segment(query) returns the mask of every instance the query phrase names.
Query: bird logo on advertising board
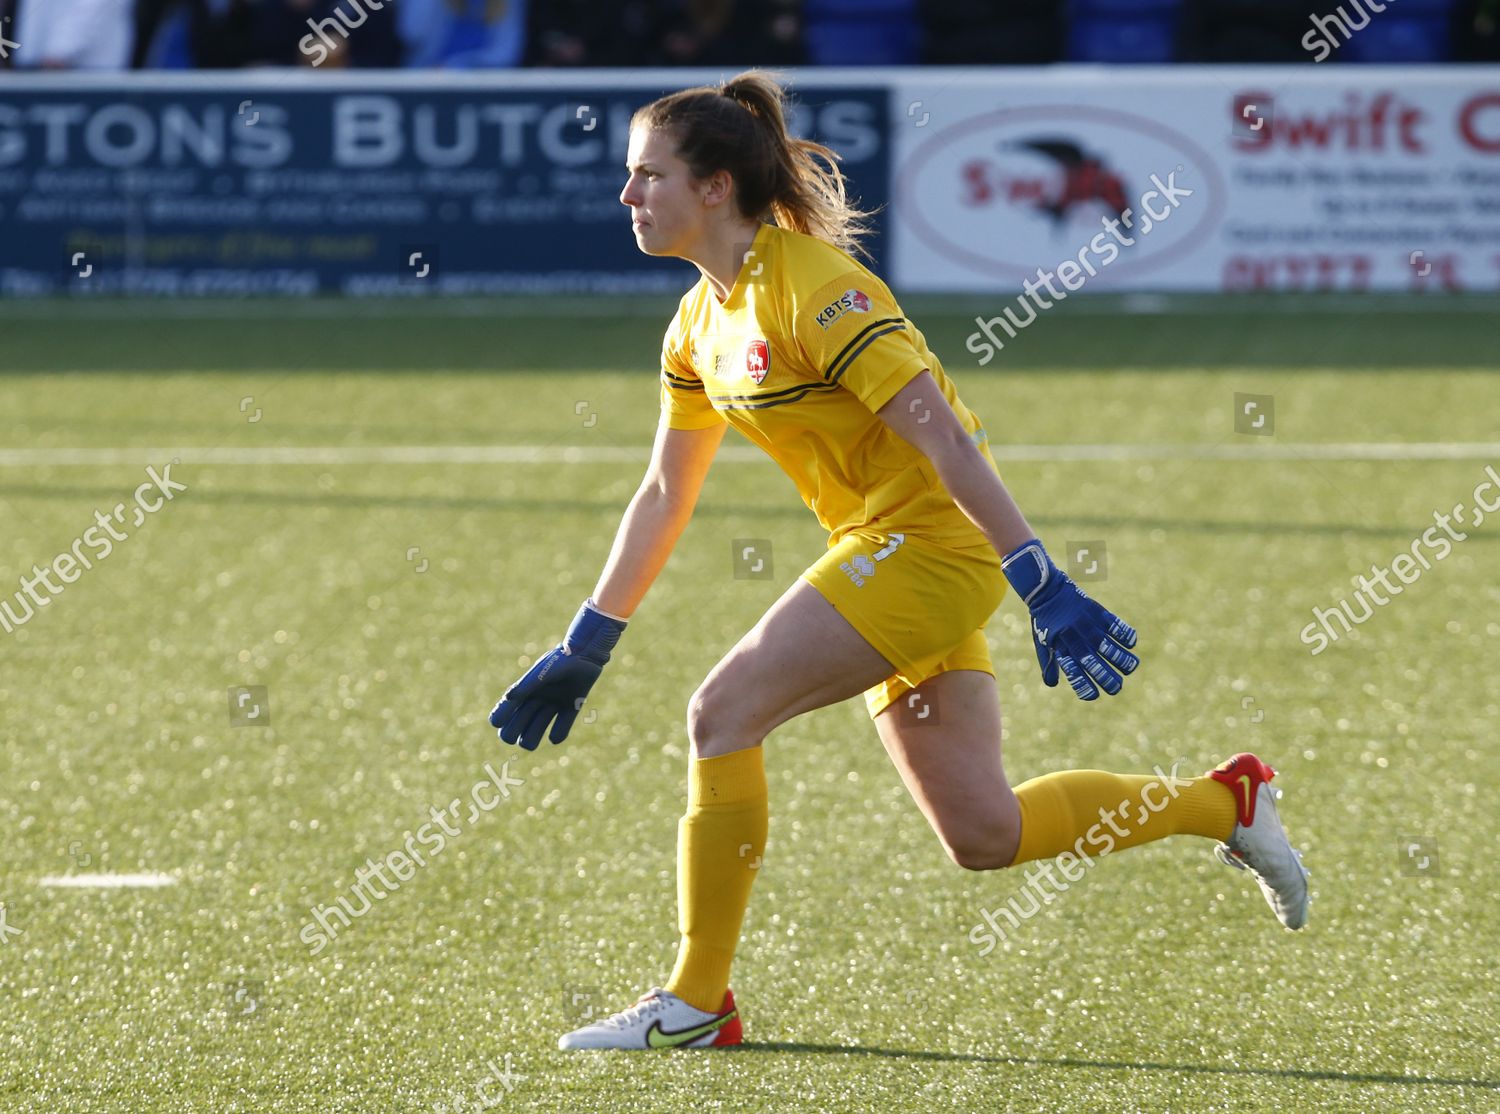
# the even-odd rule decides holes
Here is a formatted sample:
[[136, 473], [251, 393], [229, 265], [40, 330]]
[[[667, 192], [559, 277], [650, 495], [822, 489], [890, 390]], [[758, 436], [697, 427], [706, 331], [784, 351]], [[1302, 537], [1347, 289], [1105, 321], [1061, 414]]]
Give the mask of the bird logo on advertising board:
[[1090, 203], [1097, 202], [1117, 218], [1122, 217], [1128, 205], [1121, 176], [1113, 170], [1102, 155], [1087, 151], [1073, 138], [1046, 137], [1026, 139], [1008, 146], [1030, 150], [1055, 162], [1063, 175], [1060, 184], [1050, 177], [1028, 181], [1013, 179], [1012, 191], [1036, 196], [1035, 208], [1051, 216], [1054, 228], [1061, 228], [1074, 207], [1091, 207]]
[[1027, 279], [1067, 258], [1083, 255], [1083, 271], [1110, 269], [1106, 283], [1154, 270], [1199, 248], [1224, 216], [1225, 184], [1213, 158], [1187, 135], [1162, 122], [1115, 109], [1079, 104], [1036, 104], [986, 112], [962, 118], [912, 147], [895, 176], [904, 185], [895, 202], [912, 239], [907, 259], [920, 258], [917, 268], [953, 278], [952, 267], [1010, 282]]

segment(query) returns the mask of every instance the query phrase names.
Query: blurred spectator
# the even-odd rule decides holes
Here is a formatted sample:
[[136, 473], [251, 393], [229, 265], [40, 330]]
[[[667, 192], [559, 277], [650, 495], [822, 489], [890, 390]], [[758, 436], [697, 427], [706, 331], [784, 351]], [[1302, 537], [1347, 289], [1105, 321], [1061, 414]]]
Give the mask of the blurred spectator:
[[506, 68], [519, 65], [523, 57], [527, 23], [527, 0], [396, 0], [400, 34], [405, 46], [405, 65], [413, 67], [482, 68]]
[[535, 7], [528, 25], [526, 65], [547, 67], [700, 65], [705, 66], [780, 66], [800, 64], [804, 59], [799, 0], [766, 0], [760, 3], [731, 0], [625, 0], [607, 8], [587, 0], [555, 0]]
[[401, 49], [393, 0], [381, 0], [379, 9], [369, 0], [138, 0], [138, 44], [135, 54], [135, 66], [194, 66], [208, 69], [290, 65], [387, 67], [400, 65]]
[[611, 8], [602, 8], [589, 0], [553, 0], [533, 7], [527, 27], [525, 65], [548, 67], [572, 67], [614, 65], [662, 65], [660, 44], [667, 34], [669, 21], [663, 17], [662, 4], [631, 0], [623, 0]]
[[119, 70], [129, 65], [134, 37], [133, 0], [13, 0], [10, 23], [3, 25], [3, 32], [15, 49], [6, 48], [16, 68]]
[[670, 65], [692, 65], [738, 67], [753, 65], [771, 67], [797, 65], [806, 61], [799, 0], [772, 0], [760, 3], [731, 0], [680, 0], [662, 5], [668, 22], [658, 62]]
[[1500, 3], [1495, 0], [1463, 0], [1454, 7], [1454, 60], [1470, 62], [1500, 62]]
[[[137, 65], [163, 63], [175, 53], [186, 53], [189, 65], [209, 69], [236, 68], [254, 65], [289, 65], [298, 62], [298, 41], [310, 31], [306, 22], [317, 0], [139, 0]], [[319, 3], [317, 15], [327, 15], [331, 4]]]
[[[727, 69], [755, 65], [1047, 64], [1065, 58], [1097, 62], [1306, 63], [1310, 0], [617, 0], [607, 5], [594, 0], [0, 0], [0, 67], [119, 69], [129, 62], [137, 67], [218, 68], [261, 66], [476, 68], [696, 66]], [[1402, 7], [1365, 22], [1337, 55], [1340, 62], [1500, 61], [1500, 0], [1403, 0]]]
[[[382, 0], [378, 8], [369, 0], [336, 0], [330, 5], [324, 0], [302, 0], [308, 10], [308, 18], [319, 26], [314, 40], [330, 48], [329, 64], [340, 67], [373, 68], [400, 67], [405, 52], [400, 31], [401, 19], [400, 10], [409, 0]], [[319, 54], [315, 49], [310, 55], [305, 37], [299, 43], [300, 60], [316, 65]], [[331, 6], [332, 12], [318, 16], [313, 12]], [[309, 28], [305, 18], [302, 27]], [[501, 3], [505, 0], [489, 0]]]
[[182, 69], [191, 68], [194, 64], [190, 43], [190, 13], [186, 0], [137, 0], [136, 11], [135, 45], [131, 64], [133, 68], [159, 68]]
[[920, 0], [919, 10], [926, 33], [921, 61], [928, 64], [949, 65], [1000, 64], [1046, 64], [1062, 59], [1065, 23], [1062, 0]]
[[1178, 60], [1214, 63], [1310, 63], [1312, 56], [1300, 41], [1311, 26], [1309, 20], [1312, 12], [1326, 10], [1322, 5], [1332, 6], [1332, 0], [1319, 0], [1312, 6], [1305, 0], [1202, 0], [1184, 7], [1182, 46]]

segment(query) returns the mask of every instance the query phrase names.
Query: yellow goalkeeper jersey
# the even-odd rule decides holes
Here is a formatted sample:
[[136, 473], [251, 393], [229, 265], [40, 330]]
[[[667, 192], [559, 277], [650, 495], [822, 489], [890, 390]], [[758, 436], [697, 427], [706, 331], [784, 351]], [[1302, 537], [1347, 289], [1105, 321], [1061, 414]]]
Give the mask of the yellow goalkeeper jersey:
[[[886, 284], [847, 253], [815, 237], [761, 224], [728, 298], [720, 305], [705, 277], [685, 294], [664, 339], [662, 358], [662, 419], [673, 429], [701, 429], [726, 421], [780, 464], [830, 535], [830, 547], [851, 531], [904, 532], [958, 546], [986, 543], [985, 538], [949, 497], [927, 457], [888, 427], [875, 413], [924, 370], [929, 370], [945, 399], [993, 467], [982, 423], [961, 400], [919, 330], [905, 317]], [[920, 417], [926, 403], [915, 398], [910, 407]]]

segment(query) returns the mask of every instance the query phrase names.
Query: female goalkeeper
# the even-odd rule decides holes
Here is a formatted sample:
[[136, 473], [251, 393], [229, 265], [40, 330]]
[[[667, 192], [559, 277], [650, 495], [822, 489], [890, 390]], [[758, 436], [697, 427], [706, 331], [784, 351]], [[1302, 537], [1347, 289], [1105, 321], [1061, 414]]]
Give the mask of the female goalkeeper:
[[1054, 564], [998, 476], [984, 428], [884, 283], [854, 258], [863, 215], [850, 206], [831, 150], [787, 134], [782, 86], [754, 71], [720, 85], [678, 92], [644, 107], [632, 119], [623, 202], [643, 253], [687, 259], [702, 272], [666, 332], [661, 359], [661, 419], [645, 479], [627, 508], [600, 579], [561, 642], [506, 692], [490, 717], [502, 740], [528, 748], [564, 741], [590, 688], [684, 529], [726, 428], [733, 426], [781, 465], [830, 536], [827, 550], [710, 672], [687, 705], [692, 754], [678, 848], [679, 954], [669, 980], [617, 1015], [562, 1036], [562, 1049], [718, 1046], [739, 1043], [743, 1030], [729, 985], [730, 966], [767, 836], [768, 801], [761, 742], [789, 718], [863, 694], [882, 744], [952, 861], [969, 870], [990, 870], [1066, 854], [1087, 857], [1185, 832], [1219, 841], [1225, 862], [1251, 871], [1284, 926], [1302, 927], [1309, 903], [1305, 874], [1276, 813], [1269, 765], [1241, 753], [1200, 779], [1123, 775], [1087, 770], [1052, 773], [1011, 789], [1002, 766], [1000, 710], [984, 630], [1008, 583], [1027, 606], [1045, 685], [1064, 677], [1082, 700], [1115, 693], [1137, 665], [1135, 631], [1086, 595]]

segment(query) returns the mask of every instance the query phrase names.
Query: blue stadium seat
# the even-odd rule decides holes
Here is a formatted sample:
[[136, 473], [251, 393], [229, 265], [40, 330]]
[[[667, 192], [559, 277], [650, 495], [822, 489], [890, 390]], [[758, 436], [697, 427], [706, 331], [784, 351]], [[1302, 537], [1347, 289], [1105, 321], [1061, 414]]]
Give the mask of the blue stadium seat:
[[1183, 0], [1073, 0], [1072, 9], [1075, 18], [1085, 14], [1095, 14], [1131, 18], [1158, 16], [1174, 16], [1181, 10]]
[[918, 60], [920, 33], [914, 0], [806, 0], [803, 7], [804, 38], [810, 64], [833, 66], [888, 65], [910, 64]]
[[903, 66], [916, 60], [919, 33], [916, 18], [916, 0], [805, 0], [801, 7], [808, 61], [817, 66]]
[[812, 0], [805, 0], [802, 7], [804, 20], [821, 22], [843, 19], [864, 21], [876, 18], [915, 20], [916, 0]]
[[1355, 32], [1350, 40], [1343, 45], [1339, 53], [1344, 60], [1357, 63], [1428, 63], [1446, 61], [1451, 53], [1450, 27], [1446, 18], [1392, 18], [1389, 12], [1374, 14], [1369, 25]]
[[902, 65], [917, 62], [919, 44], [914, 29], [903, 24], [875, 21], [853, 24], [845, 22], [806, 25], [804, 37], [810, 64], [823, 66]]
[[1152, 64], [1174, 61], [1175, 54], [1176, 26], [1175, 14], [1166, 18], [1097, 19], [1080, 16], [1074, 18], [1069, 26], [1067, 51], [1069, 60], [1080, 62]]

